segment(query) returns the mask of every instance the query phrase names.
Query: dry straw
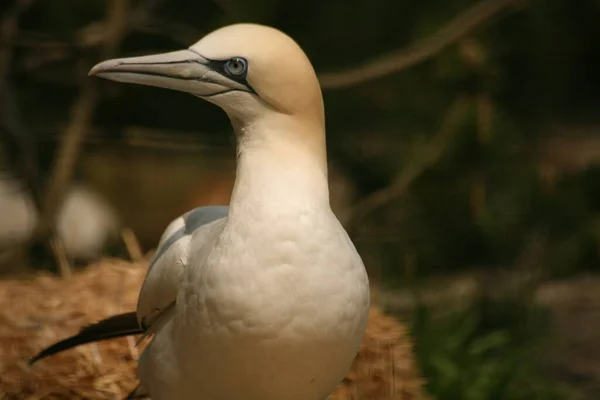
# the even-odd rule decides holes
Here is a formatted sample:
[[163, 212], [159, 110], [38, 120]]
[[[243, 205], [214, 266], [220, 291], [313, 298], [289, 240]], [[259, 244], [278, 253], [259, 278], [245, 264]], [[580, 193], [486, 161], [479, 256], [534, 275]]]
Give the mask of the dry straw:
[[[132, 263], [114, 259], [105, 259], [66, 279], [62, 279], [43, 274], [24, 280], [0, 280], [0, 400], [73, 399], [103, 399], [120, 400], [129, 393], [136, 384], [135, 368], [137, 353], [133, 338], [114, 339], [83, 346], [41, 361], [30, 368], [26, 360], [44, 347], [77, 331], [83, 326], [113, 314], [134, 309], [140, 285], [143, 279], [147, 262]], [[331, 399], [394, 399], [403, 400], [424, 399], [421, 379], [414, 365], [410, 341], [403, 326], [373, 307], [366, 335], [359, 354], [348, 377], [334, 392]]]

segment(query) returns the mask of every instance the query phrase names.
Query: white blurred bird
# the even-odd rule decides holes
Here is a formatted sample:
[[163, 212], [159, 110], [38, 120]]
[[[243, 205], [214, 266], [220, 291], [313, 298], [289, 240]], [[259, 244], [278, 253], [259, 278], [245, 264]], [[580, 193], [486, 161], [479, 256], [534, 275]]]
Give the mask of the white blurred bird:
[[[112, 241], [117, 239], [120, 232], [120, 223], [116, 213], [106, 200], [89, 187], [80, 184], [71, 186], [68, 190], [56, 216], [56, 227], [57, 233], [64, 245], [67, 255], [72, 258], [83, 261], [89, 261], [101, 256], [106, 245]], [[33, 234], [39, 220], [39, 215], [32, 198], [16, 177], [4, 173], [0, 178], [0, 244], [0, 248], [7, 248], [24, 243], [30, 239]]]
[[298, 45], [288, 36], [273, 28], [251, 24], [236, 24], [213, 31], [188, 49], [164, 54], [105, 61], [95, 66], [89, 74], [111, 80], [166, 88], [187, 92], [222, 107], [230, 119], [237, 138], [237, 174], [229, 207], [200, 207], [170, 223], [151, 262], [139, 296], [137, 312], [115, 316], [85, 329], [78, 334], [45, 350], [31, 361], [83, 343], [137, 333], [153, 336], [139, 360], [138, 374], [142, 384], [129, 398], [149, 395], [154, 400], [224, 399], [267, 400], [323, 400], [347, 374], [356, 355], [366, 327], [370, 298], [367, 274], [355, 247], [330, 208], [327, 174], [324, 107], [320, 87], [311, 63]]

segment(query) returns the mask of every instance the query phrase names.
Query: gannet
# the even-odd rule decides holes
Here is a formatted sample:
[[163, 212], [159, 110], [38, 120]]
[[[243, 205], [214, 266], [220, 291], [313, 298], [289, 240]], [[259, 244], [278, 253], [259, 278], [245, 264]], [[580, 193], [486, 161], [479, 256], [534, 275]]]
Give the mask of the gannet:
[[90, 327], [42, 352], [34, 360], [83, 343], [137, 333], [151, 337], [138, 362], [139, 387], [129, 397], [149, 396], [154, 400], [283, 400], [323, 400], [348, 373], [365, 331], [370, 300], [368, 278], [360, 256], [330, 207], [328, 190], [324, 106], [317, 76], [307, 56], [293, 39], [275, 28], [246, 23], [227, 26], [212, 32], [186, 50], [155, 55], [109, 60], [92, 67], [90, 75], [116, 81], [172, 89], [192, 94], [221, 107], [230, 119], [237, 141], [237, 172], [229, 206], [200, 207], [172, 221], [161, 238], [140, 291], [136, 312], [115, 316]]

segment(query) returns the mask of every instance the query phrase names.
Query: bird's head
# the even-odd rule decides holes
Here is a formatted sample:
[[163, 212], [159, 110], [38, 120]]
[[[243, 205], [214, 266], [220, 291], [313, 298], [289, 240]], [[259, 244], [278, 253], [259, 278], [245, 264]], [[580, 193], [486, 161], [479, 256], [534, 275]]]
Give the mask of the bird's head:
[[109, 60], [99, 63], [91, 69], [89, 74], [115, 81], [140, 84], [182, 91], [202, 98], [221, 107], [234, 121], [247, 124], [268, 116], [278, 115], [323, 125], [324, 121], [322, 95], [314, 69], [303, 51], [294, 40], [277, 29], [255, 24], [234, 24], [215, 30], [187, 49], [161, 54]]

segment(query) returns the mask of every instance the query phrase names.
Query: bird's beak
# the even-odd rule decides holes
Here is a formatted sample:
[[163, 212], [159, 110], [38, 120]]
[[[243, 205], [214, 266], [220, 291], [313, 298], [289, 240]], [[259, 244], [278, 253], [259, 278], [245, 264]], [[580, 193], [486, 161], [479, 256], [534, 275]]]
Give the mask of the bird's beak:
[[234, 90], [248, 90], [245, 86], [221, 74], [211, 67], [214, 63], [192, 50], [182, 50], [162, 54], [109, 60], [99, 63], [90, 70], [89, 75], [120, 82], [139, 84], [187, 92], [202, 97], [208, 97]]

